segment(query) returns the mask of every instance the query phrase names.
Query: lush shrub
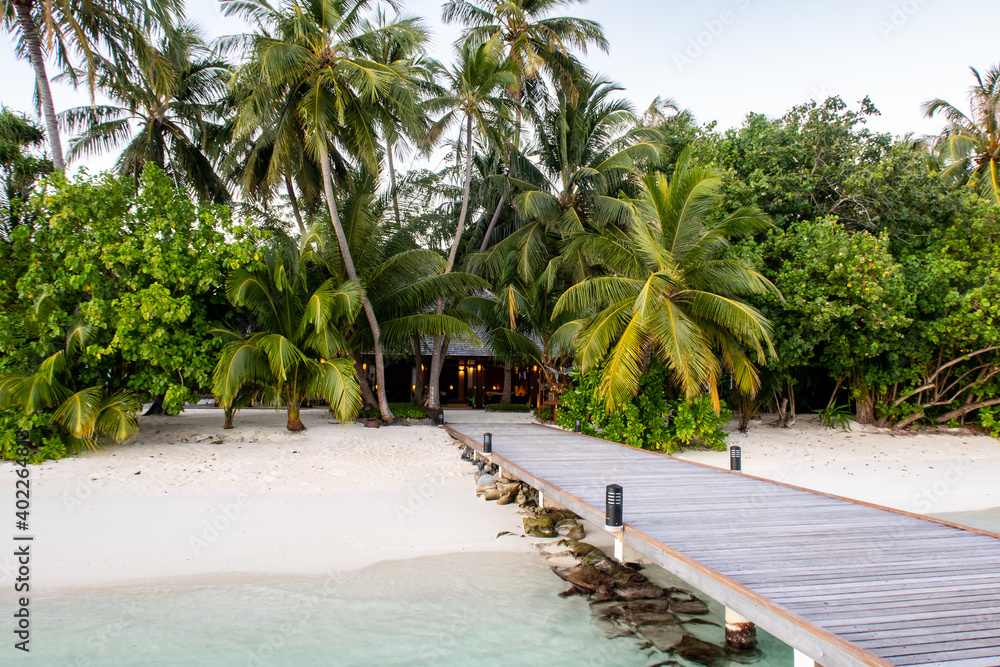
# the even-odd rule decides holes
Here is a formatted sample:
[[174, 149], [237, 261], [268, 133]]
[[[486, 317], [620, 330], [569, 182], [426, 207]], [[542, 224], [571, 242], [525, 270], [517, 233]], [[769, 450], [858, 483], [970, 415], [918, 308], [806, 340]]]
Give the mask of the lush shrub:
[[211, 375], [221, 343], [208, 332], [232, 310], [224, 295], [225, 276], [232, 270], [253, 263], [256, 241], [254, 229], [234, 223], [227, 208], [197, 204], [158, 168], [150, 166], [143, 174], [138, 191], [132, 177], [100, 176], [52, 177], [30, 202], [31, 225], [18, 225], [11, 234], [9, 243], [0, 243], [0, 264], [6, 269], [0, 279], [0, 373], [27, 373], [65, 344], [67, 332], [77, 324], [87, 325], [91, 332], [88, 344], [80, 350], [73, 377], [83, 386], [101, 385], [108, 396], [119, 391], [132, 392], [142, 400], [160, 400], [165, 411], [175, 414], [211, 387]]
[[50, 414], [41, 412], [26, 416], [13, 409], [0, 410], [0, 459], [9, 460], [16, 460], [16, 443], [18, 430], [26, 429], [30, 441], [28, 463], [38, 464], [50, 459], [57, 459], [70, 455], [77, 455], [82, 448], [82, 441], [69, 438], [64, 429], [59, 428], [51, 423]]
[[[389, 403], [389, 407], [391, 411], [396, 418], [423, 419], [428, 417], [426, 407], [409, 403]], [[381, 414], [380, 410], [377, 406], [369, 410], [362, 410], [359, 414], [359, 418], [381, 418]]]
[[663, 366], [654, 361], [641, 379], [638, 395], [612, 414], [606, 411], [604, 398], [598, 391], [601, 369], [595, 369], [586, 373], [572, 372], [574, 386], [561, 395], [561, 406], [558, 412], [558, 426], [569, 429], [574, 428], [576, 418], [580, 418], [583, 433], [645, 449], [675, 451], [681, 447], [696, 443], [719, 450], [725, 449], [726, 432], [722, 429], [732, 414], [723, 406], [721, 413], [716, 413], [708, 394], [690, 402], [680, 399], [668, 400], [665, 391], [667, 374]]
[[554, 420], [554, 416], [553, 407], [546, 406], [536, 410], [535, 415], [538, 420], [542, 422], [552, 423]]
[[505, 405], [505, 404], [494, 403], [485, 405], [484, 408], [486, 411], [499, 412], [526, 413], [531, 411], [531, 407], [526, 404], [518, 404], [514, 403]]

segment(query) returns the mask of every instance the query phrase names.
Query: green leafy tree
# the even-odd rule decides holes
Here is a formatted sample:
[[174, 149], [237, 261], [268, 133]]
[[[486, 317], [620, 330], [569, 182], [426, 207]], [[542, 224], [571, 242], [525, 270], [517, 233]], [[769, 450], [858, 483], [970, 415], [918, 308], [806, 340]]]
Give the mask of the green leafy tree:
[[329, 269], [322, 261], [323, 240], [319, 234], [309, 233], [295, 246], [291, 239], [279, 241], [276, 248], [265, 252], [263, 268], [236, 269], [226, 282], [227, 297], [234, 306], [249, 309], [254, 321], [248, 333], [227, 329], [215, 330], [226, 343], [213, 373], [213, 391], [220, 406], [228, 411], [247, 385], [261, 388], [269, 401], [286, 407], [288, 431], [305, 430], [300, 418], [300, 406], [307, 400], [317, 398], [325, 399], [342, 424], [353, 419], [361, 405], [360, 392], [352, 361], [342, 356], [350, 351], [341, 330], [353, 321], [360, 307], [362, 289], [354, 280], [342, 283], [328, 277]]
[[857, 111], [850, 109], [840, 98], [832, 97], [823, 102], [814, 101], [797, 106], [780, 118], [772, 119], [760, 114], [750, 114], [742, 127], [728, 130], [721, 135], [707, 134], [699, 144], [698, 155], [727, 172], [723, 190], [727, 208], [754, 207], [769, 215], [779, 228], [797, 221], [817, 219], [836, 214], [844, 224], [856, 229], [876, 229], [880, 226], [876, 211], [881, 198], [871, 196], [853, 181], [855, 174], [875, 167], [892, 144], [891, 136], [873, 133], [865, 126], [867, 118], [880, 112], [865, 98]]
[[625, 404], [639, 391], [640, 379], [654, 357], [668, 368], [671, 379], [688, 399], [701, 395], [708, 386], [717, 409], [719, 405], [717, 382], [724, 366], [747, 394], [758, 386], [758, 371], [744, 349], [751, 350], [758, 365], [774, 355], [771, 323], [745, 298], [776, 291], [770, 282], [746, 263], [726, 257], [730, 239], [761, 232], [770, 225], [764, 217], [745, 208], [718, 220], [711, 217], [719, 202], [720, 179], [712, 170], [692, 164], [687, 150], [678, 162], [671, 179], [657, 172], [642, 178], [642, 195], [630, 205], [635, 212], [626, 232], [614, 227], [579, 235], [574, 242], [592, 263], [604, 268], [605, 275], [592, 276], [569, 288], [558, 301], [554, 312], [596, 310], [596, 314], [563, 326], [573, 336], [577, 361], [584, 373], [602, 366], [600, 390], [609, 409]]
[[905, 334], [912, 321], [913, 296], [907, 285], [903, 268], [890, 254], [888, 236], [877, 237], [865, 232], [851, 232], [834, 219], [795, 224], [773, 235], [766, 253], [775, 268], [767, 272], [786, 299], [782, 302], [776, 299], [765, 309], [775, 323], [775, 338], [778, 342], [778, 361], [772, 364], [771, 371], [797, 382], [806, 368], [827, 375], [837, 384], [827, 409], [833, 405], [837, 387], [847, 387], [856, 403], [856, 416], [860, 423], [874, 423], [877, 404], [884, 400], [892, 383], [900, 379], [899, 373], [908, 365]]
[[54, 353], [53, 343], [77, 320], [91, 328], [83, 363], [76, 366], [80, 381], [91, 386], [100, 379], [109, 395], [125, 389], [145, 401], [161, 402], [164, 410], [174, 414], [211, 387], [211, 374], [220, 344], [206, 332], [229, 310], [223, 288], [227, 274], [253, 260], [255, 242], [251, 230], [232, 222], [227, 208], [208, 205], [199, 207], [157, 167], [146, 167], [137, 194], [131, 177], [104, 175], [92, 178], [82, 175], [70, 180], [55, 177], [33, 199], [29, 210], [36, 223], [15, 228], [10, 240], [0, 251], [20, 270], [16, 276], [5, 277], [0, 287], [4, 308], [0, 313], [0, 359], [25, 368]]
[[994, 202], [1000, 203], [1000, 67], [991, 67], [983, 78], [975, 68], [970, 68], [976, 82], [970, 92], [970, 114], [967, 115], [955, 106], [942, 99], [936, 99], [926, 102], [923, 108], [928, 118], [939, 114], [945, 117], [947, 124], [938, 142], [939, 149], [950, 164], [943, 175], [974, 179], [980, 193]]
[[1000, 293], [1000, 212], [992, 202], [967, 191], [961, 191], [962, 209], [949, 226], [938, 230], [937, 236], [927, 249], [919, 248], [900, 256], [906, 274], [907, 286], [915, 301], [912, 317], [914, 322], [901, 346], [911, 361], [905, 365], [910, 372], [886, 401], [887, 412], [897, 428], [925, 419], [943, 423], [977, 413], [981, 420], [989, 421], [991, 408], [1000, 403]]

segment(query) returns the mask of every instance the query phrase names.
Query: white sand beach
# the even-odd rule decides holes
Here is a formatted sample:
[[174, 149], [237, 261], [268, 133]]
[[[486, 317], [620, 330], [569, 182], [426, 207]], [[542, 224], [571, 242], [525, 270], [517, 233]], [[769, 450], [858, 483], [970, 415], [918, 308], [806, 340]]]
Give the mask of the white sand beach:
[[[904, 433], [851, 422], [850, 430], [826, 429], [815, 415], [799, 415], [795, 424], [788, 428], [776, 428], [774, 415], [765, 415], [763, 419], [752, 423], [747, 434], [732, 432], [727, 444], [741, 446], [743, 473], [920, 514], [978, 511], [1000, 507], [1000, 440], [954, 428], [952, 432], [922, 433]], [[676, 454], [678, 458], [729, 469], [729, 452], [690, 450]]]
[[[32, 469], [32, 533], [36, 536], [33, 578], [41, 592], [159, 582], [216, 583], [281, 576], [311, 576], [355, 570], [380, 561], [459, 552], [534, 551], [527, 540], [496, 538], [499, 531], [521, 531], [516, 505], [498, 506], [475, 497], [474, 468], [461, 460], [459, 447], [443, 430], [433, 426], [400, 426], [377, 429], [333, 423], [324, 409], [303, 410], [304, 433], [285, 432], [283, 412], [249, 410], [238, 413], [234, 430], [222, 430], [222, 413], [213, 409], [192, 409], [177, 417], [143, 417], [139, 436], [127, 444], [79, 457], [46, 463]], [[742, 446], [744, 472], [910, 511], [929, 513], [976, 510], [1000, 506], [1000, 440], [979, 436], [943, 434], [903, 436], [855, 425], [851, 431], [829, 431], [803, 417], [789, 430], [756, 423], [748, 435], [733, 433], [729, 443]], [[728, 468], [727, 453], [688, 450], [678, 457]], [[0, 570], [6, 583], [13, 579], [13, 558], [0, 557]], [[452, 411], [448, 420], [482, 419], [481, 412]], [[527, 415], [493, 414], [488, 420], [527, 421]], [[2, 493], [12, 499], [12, 483]]]
[[[510, 508], [484, 502], [475, 496], [474, 468], [460, 459], [460, 448], [442, 429], [432, 426], [399, 426], [372, 430], [357, 424], [342, 426], [329, 419], [326, 409], [303, 410], [304, 433], [286, 432], [284, 413], [268, 410], [244, 410], [237, 415], [234, 429], [225, 431], [220, 410], [192, 409], [176, 417], [143, 417], [139, 435], [129, 443], [79, 457], [48, 462], [32, 468], [32, 532], [36, 537], [33, 577], [42, 592], [72, 588], [134, 584], [155, 580], [220, 582], [278, 575], [319, 575], [354, 570], [379, 561], [455, 552], [531, 549], [524, 541], [495, 539], [498, 531], [519, 529], [520, 517]], [[0, 557], [0, 571], [7, 582], [12, 579], [13, 559]], [[12, 483], [3, 490], [13, 506]]]

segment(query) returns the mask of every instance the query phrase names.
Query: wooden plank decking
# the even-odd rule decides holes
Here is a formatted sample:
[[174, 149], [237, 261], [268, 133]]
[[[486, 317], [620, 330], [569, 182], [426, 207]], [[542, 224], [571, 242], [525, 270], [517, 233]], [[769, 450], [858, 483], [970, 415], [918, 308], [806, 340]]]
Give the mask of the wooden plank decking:
[[825, 666], [946, 664], [951, 667], [1000, 667], [1000, 535], [976, 530], [680, 460], [535, 424], [448, 424], [449, 433], [479, 450], [483, 432], [493, 433], [494, 462], [588, 520], [603, 525], [605, 486], [614, 482], [624, 487], [625, 544]]

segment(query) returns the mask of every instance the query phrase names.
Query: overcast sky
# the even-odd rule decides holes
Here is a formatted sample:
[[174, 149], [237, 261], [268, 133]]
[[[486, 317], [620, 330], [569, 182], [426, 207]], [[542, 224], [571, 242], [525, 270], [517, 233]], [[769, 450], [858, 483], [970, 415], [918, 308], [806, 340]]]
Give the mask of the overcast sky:
[[[585, 59], [589, 66], [622, 86], [639, 111], [657, 95], [674, 98], [681, 106], [691, 109], [700, 123], [716, 120], [721, 127], [739, 126], [750, 111], [779, 116], [796, 104], [837, 94], [854, 107], [867, 94], [883, 114], [869, 123], [875, 130], [898, 133], [936, 134], [943, 123], [921, 117], [920, 103], [938, 96], [966, 109], [971, 65], [983, 72], [1000, 61], [1000, 45], [990, 31], [1000, 20], [1000, 2], [993, 0], [714, 0], [694, 2], [675, 0], [593, 0], [587, 4], [564, 8], [561, 12], [601, 22], [611, 46], [610, 53], [591, 52]], [[27, 63], [16, 59], [9, 36], [0, 49], [0, 69], [4, 74], [0, 95], [1, 104], [26, 112], [32, 109], [33, 73]], [[459, 27], [442, 25], [439, 2], [434, 0], [404, 0], [406, 14], [425, 17], [435, 36], [430, 52], [441, 61], [450, 62]], [[216, 1], [188, 2], [188, 13], [212, 37], [241, 30], [220, 15]], [[56, 111], [88, 102], [87, 95], [58, 85], [54, 87]], [[92, 170], [112, 164], [113, 156], [91, 161]]]

